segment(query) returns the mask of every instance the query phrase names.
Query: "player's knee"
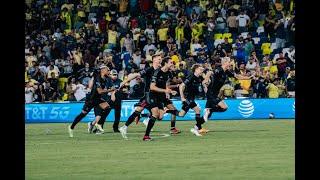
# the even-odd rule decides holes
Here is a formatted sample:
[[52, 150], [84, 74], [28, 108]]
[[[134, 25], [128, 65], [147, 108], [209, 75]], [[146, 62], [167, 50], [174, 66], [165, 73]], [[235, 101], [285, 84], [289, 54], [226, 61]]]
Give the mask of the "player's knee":
[[226, 106], [220, 107], [221, 108], [221, 112], [225, 112], [228, 108], [228, 106], [224, 105]]
[[100, 118], [103, 114], [104, 110], [103, 108], [99, 106], [100, 107], [95, 108], [95, 114], [96, 116], [100, 116]]
[[139, 106], [138, 105], [135, 109], [136, 112], [140, 112], [141, 113], [143, 109], [143, 108]]
[[81, 113], [84, 115], [88, 114], [88, 112], [84, 110], [83, 109]]

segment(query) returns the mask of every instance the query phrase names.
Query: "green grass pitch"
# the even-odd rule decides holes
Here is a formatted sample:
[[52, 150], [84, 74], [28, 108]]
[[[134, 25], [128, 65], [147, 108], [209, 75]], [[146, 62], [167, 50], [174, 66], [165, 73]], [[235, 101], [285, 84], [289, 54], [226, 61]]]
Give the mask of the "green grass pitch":
[[222, 121], [216, 120], [207, 122], [204, 127], [212, 131], [201, 137], [197, 137], [190, 133], [190, 128], [194, 125], [194, 121], [177, 121], [177, 127], [182, 130], [182, 134], [166, 137], [171, 122], [157, 122], [151, 135], [155, 141], [147, 142], [142, 141], [145, 128], [142, 123], [131, 125], [128, 130], [129, 140], [123, 140], [120, 134], [111, 133], [112, 123], [105, 123], [105, 129], [106, 133], [101, 135], [87, 134], [87, 123], [80, 123], [75, 127], [74, 138], [68, 138], [67, 124], [26, 124], [25, 149], [25, 175], [28, 180], [37, 179], [42, 180], [46, 179], [59, 180], [87, 180], [100, 179], [109, 180], [113, 179], [148, 180], [155, 180], [159, 179], [168, 180], [204, 179], [217, 180], [233, 179], [240, 180], [264, 180], [268, 179], [272, 180], [295, 179], [295, 135], [295, 120], [260, 120]]

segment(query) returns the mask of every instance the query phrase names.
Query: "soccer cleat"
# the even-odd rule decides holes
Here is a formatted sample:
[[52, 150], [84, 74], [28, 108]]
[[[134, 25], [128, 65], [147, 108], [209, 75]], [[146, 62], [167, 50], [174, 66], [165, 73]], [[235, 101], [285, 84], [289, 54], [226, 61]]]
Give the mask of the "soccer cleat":
[[199, 133], [202, 134], [209, 133], [207, 132], [211, 131], [204, 128], [203, 128], [199, 130]]
[[170, 131], [170, 134], [178, 134], [182, 132], [180, 130], [176, 128], [172, 128]]
[[104, 133], [104, 131], [101, 125], [97, 123], [96, 122], [95, 127], [102, 133]]
[[93, 129], [94, 126], [90, 123], [92, 122], [88, 122], [88, 133], [92, 133]]
[[121, 134], [124, 139], [128, 139], [127, 135], [126, 137], [127, 132], [127, 128], [123, 126], [119, 128], [119, 130]]
[[114, 133], [120, 133], [119, 129], [117, 128], [113, 128]]
[[73, 128], [72, 130], [70, 124], [68, 127], [69, 137], [71, 137], [72, 139], [73, 135]]
[[144, 136], [143, 139], [143, 141], [151, 141], [153, 139], [149, 136]]
[[192, 131], [190, 132], [197, 136], [202, 136], [199, 132], [199, 131], [194, 128], [193, 128], [189, 131]]
[[99, 135], [101, 134], [103, 134], [105, 133], [97, 129], [98, 130], [94, 133]]

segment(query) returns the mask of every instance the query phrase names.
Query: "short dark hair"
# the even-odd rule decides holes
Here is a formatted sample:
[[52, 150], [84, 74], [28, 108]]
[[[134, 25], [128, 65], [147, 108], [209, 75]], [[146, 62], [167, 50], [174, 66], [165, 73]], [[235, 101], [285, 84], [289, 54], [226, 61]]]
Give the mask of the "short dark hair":
[[200, 67], [202, 67], [202, 65], [200, 64], [193, 64], [191, 68], [192, 72], [195, 72], [196, 69]]
[[172, 59], [170, 57], [166, 57], [162, 59], [161, 65], [164, 66], [166, 62], [167, 63], [170, 62], [168, 61]]

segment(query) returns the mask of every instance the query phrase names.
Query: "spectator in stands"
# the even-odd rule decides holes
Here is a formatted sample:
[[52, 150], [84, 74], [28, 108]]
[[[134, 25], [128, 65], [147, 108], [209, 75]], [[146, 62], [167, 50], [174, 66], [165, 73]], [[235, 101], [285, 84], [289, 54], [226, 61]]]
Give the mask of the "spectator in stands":
[[48, 101], [52, 102], [57, 100], [57, 93], [54, 88], [52, 88], [49, 81], [46, 81], [45, 84], [45, 89], [44, 87], [45, 91], [45, 101]]
[[76, 101], [76, 99], [74, 95], [76, 88], [76, 79], [73, 77], [69, 79], [67, 84], [66, 87], [66, 92], [68, 95], [68, 101]]
[[278, 84], [279, 79], [277, 78], [275, 79], [274, 79], [272, 83], [270, 82], [266, 88], [266, 89], [268, 92], [268, 98], [278, 98], [279, 96], [279, 89], [276, 85]]
[[154, 44], [150, 43], [153, 41], [150, 39], [148, 39], [148, 43], [144, 46], [143, 50], [145, 54], [145, 56], [148, 56], [150, 52], [150, 50], [153, 50], [155, 52], [157, 49]]
[[279, 56], [276, 60], [277, 67], [278, 71], [278, 77], [283, 77], [283, 76], [285, 72], [285, 70], [287, 66], [287, 60], [284, 56], [283, 52], [281, 52], [280, 51]]
[[227, 23], [229, 30], [229, 32], [233, 34], [233, 37], [237, 32], [237, 24], [238, 26], [237, 21], [237, 16], [234, 15], [234, 11], [232, 11], [231, 10], [230, 15], [227, 19]]
[[223, 96], [223, 97], [227, 98], [231, 98], [234, 97], [234, 88], [231, 83], [231, 81], [226, 81], [226, 83], [221, 87], [220, 92]]
[[252, 73], [256, 71], [256, 69], [258, 66], [256, 62], [255, 62], [253, 57], [250, 57], [249, 60], [246, 65], [246, 70], [248, 70]]
[[89, 81], [90, 81], [93, 70], [90, 68], [89, 63], [85, 63], [85, 68], [81, 69], [79, 72], [78, 79], [82, 84], [86, 86], [87, 84], [88, 86]]
[[246, 97], [246, 95], [244, 94], [246, 94], [244, 90], [243, 89], [240, 84], [236, 84], [234, 88], [234, 97], [237, 98]]
[[[119, 75], [129, 73], [125, 71], [131, 58], [136, 66], [130, 69], [136, 71], [150, 66], [151, 56], [155, 53], [163, 53], [163, 57], [170, 56], [174, 61], [177, 68], [176, 76], [183, 79], [189, 72], [191, 65], [196, 62], [201, 62], [208, 68], [214, 68], [220, 65], [220, 56], [236, 56], [232, 69], [239, 73], [240, 65], [243, 73], [247, 74], [245, 70], [248, 59], [254, 57], [253, 64], [247, 65], [252, 74], [260, 74], [267, 82], [276, 78], [281, 78], [287, 88], [294, 86], [294, 78], [286, 72], [285, 68], [294, 69], [295, 57], [295, 49], [286, 47], [294, 44], [295, 18], [292, 3], [278, 1], [274, 2], [265, 0], [251, 1], [242, 3], [237, 1], [214, 2], [206, 0], [194, 1], [159, 0], [155, 1], [143, 0], [124, 0], [108, 2], [96, 0], [92, 0], [91, 3], [68, 1], [62, 3], [53, 1], [32, 1], [26, 8], [26, 21], [25, 25], [26, 33], [25, 43], [26, 63], [25, 80], [42, 83], [47, 79], [51, 79], [52, 72], [60, 78], [81, 77], [79, 72], [88, 63], [90, 68], [96, 68], [101, 63], [105, 63], [111, 69], [118, 69]], [[276, 60], [281, 56], [276, 54], [273, 62], [269, 57], [262, 59], [261, 44], [267, 42], [277, 44], [273, 52], [278, 53], [282, 51], [286, 60], [285, 67], [283, 61]], [[230, 32], [232, 37], [226, 37], [230, 34], [214, 35], [218, 33]], [[135, 52], [136, 47], [140, 49], [141, 53]], [[241, 11], [239, 15], [235, 15], [239, 9]], [[260, 42], [253, 43], [252, 38]], [[122, 51], [122, 47], [127, 47], [126, 51]], [[259, 33], [255, 32], [259, 25]], [[247, 31], [248, 34], [240, 34]], [[225, 41], [221, 44], [221, 38]], [[257, 52], [255, 56], [252, 50]], [[256, 69], [252, 66], [256, 63]], [[271, 52], [266, 53], [272, 56]], [[253, 83], [253, 88], [257, 84]], [[232, 41], [233, 45], [228, 43]]]
[[289, 75], [286, 82], [286, 88], [287, 88], [286, 90], [288, 94], [288, 97], [295, 97], [295, 70], [292, 70]]
[[253, 97], [256, 98], [265, 98], [267, 95], [266, 86], [267, 86], [263, 77], [259, 77], [255, 79], [253, 83]]
[[277, 50], [279, 48], [284, 48], [285, 46], [286, 39], [286, 35], [284, 25], [284, 19], [280, 18], [282, 19], [277, 19], [275, 24], [274, 26], [276, 41], [276, 46]]
[[238, 16], [236, 18], [238, 29], [238, 33], [247, 32], [248, 30], [248, 26], [250, 23], [250, 17], [245, 13], [246, 12], [242, 10]]
[[44, 102], [45, 100], [45, 95], [44, 86], [41, 84], [40, 83], [37, 89], [36, 88], [35, 94], [36, 98], [34, 102]]
[[86, 97], [87, 89], [85, 85], [84, 87], [84, 85], [79, 82], [81, 81], [76, 81], [76, 84], [74, 92], [74, 96], [77, 102], [78, 101], [84, 101]]
[[34, 100], [35, 88], [30, 84], [32, 83], [28, 81], [26, 82], [25, 91], [25, 103], [32, 103]]

